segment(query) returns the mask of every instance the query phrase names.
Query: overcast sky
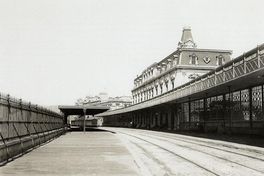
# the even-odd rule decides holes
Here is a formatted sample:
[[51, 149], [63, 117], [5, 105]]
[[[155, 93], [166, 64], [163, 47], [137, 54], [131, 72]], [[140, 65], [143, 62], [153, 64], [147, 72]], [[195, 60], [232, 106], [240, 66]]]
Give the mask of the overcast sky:
[[108, 92], [110, 96], [130, 95], [133, 84], [133, 79], [147, 67], [154, 62], [158, 62], [176, 49], [184, 26], [191, 26], [194, 39], [199, 48], [229, 49], [233, 51], [233, 58], [251, 49], [264, 42], [264, 26], [263, 13], [264, 1], [260, 0], [130, 0], [0, 0], [0, 92], [9, 93], [14, 96], [43, 105], [73, 104], [77, 98], [104, 92]]

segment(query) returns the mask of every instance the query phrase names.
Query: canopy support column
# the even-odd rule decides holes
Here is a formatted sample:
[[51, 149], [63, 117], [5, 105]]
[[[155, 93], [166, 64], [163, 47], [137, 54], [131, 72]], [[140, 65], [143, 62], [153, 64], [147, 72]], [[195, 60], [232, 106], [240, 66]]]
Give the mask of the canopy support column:
[[86, 109], [84, 107], [83, 112], [84, 116], [83, 125], [83, 132], [87, 131], [86, 130], [86, 126], [85, 122], [86, 118], [85, 120], [86, 116]]

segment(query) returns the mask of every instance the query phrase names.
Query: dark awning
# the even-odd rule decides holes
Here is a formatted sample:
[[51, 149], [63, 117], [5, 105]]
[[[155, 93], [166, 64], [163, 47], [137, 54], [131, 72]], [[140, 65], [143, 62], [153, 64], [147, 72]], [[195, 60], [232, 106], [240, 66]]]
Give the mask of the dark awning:
[[79, 106], [75, 105], [77, 106], [59, 106], [58, 108], [63, 112], [65, 116], [72, 115], [84, 115], [84, 111], [86, 115], [93, 115], [101, 113], [106, 111], [109, 110], [109, 107], [103, 106]]

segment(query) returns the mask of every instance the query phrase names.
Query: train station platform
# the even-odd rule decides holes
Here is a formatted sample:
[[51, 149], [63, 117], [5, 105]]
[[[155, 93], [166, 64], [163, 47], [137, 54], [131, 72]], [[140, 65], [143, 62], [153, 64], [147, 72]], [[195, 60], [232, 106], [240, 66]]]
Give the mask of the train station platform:
[[118, 138], [113, 133], [105, 131], [91, 131], [87, 132], [73, 131], [75, 132], [70, 132], [20, 157], [0, 168], [0, 176], [7, 176], [16, 175], [23, 176], [54, 175], [58, 176], [77, 175], [75, 176], [88, 175], [98, 175], [102, 176], [107, 175], [138, 175], [137, 167], [132, 157], [126, 148]]

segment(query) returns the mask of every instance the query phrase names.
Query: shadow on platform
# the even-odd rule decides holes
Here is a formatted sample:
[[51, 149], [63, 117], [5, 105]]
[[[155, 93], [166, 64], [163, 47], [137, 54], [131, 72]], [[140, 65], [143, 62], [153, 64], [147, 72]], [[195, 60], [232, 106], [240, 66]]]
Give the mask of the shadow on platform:
[[[103, 129], [100, 129], [96, 127], [86, 127], [85, 132], [106, 132], [115, 133], [115, 132]], [[83, 132], [83, 129], [78, 127], [73, 127], [75, 128], [71, 128], [67, 131], [74, 132]]]
[[162, 131], [171, 133], [184, 135], [188, 136], [197, 137], [208, 139], [225, 141], [228, 142], [232, 142], [240, 144], [250, 145], [251, 146], [264, 147], [264, 137], [262, 136], [254, 135], [236, 134], [223, 134], [211, 133], [193, 132], [178, 132], [166, 131]]

